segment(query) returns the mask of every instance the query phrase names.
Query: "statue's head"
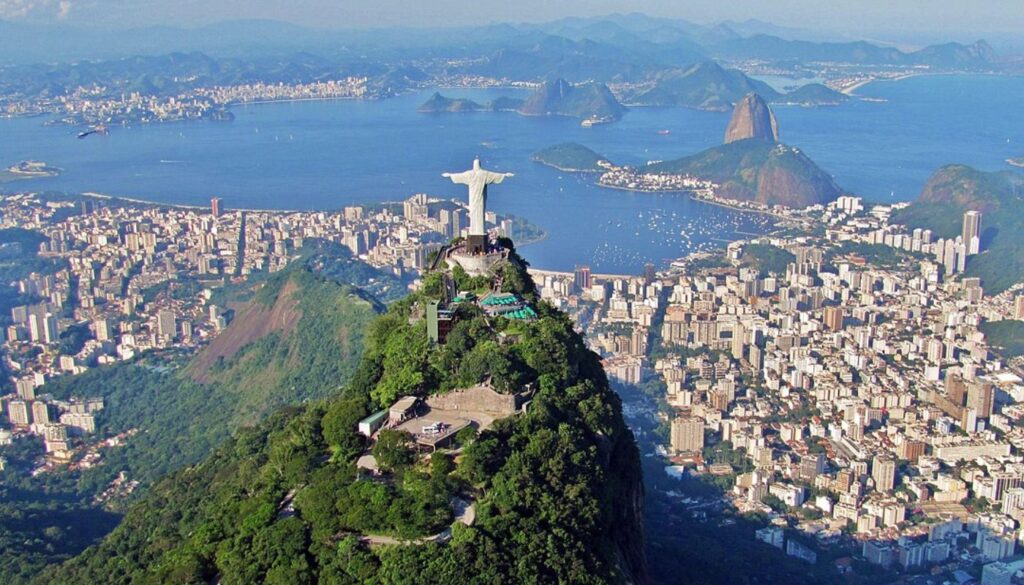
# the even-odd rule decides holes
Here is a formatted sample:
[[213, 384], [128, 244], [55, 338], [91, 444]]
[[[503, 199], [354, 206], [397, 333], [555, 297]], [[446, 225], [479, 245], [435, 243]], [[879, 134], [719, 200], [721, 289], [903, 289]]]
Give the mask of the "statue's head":
[[482, 167], [480, 165], [480, 161], [478, 157], [477, 156], [475, 159], [474, 157], [473, 168], [474, 170], [478, 170]]

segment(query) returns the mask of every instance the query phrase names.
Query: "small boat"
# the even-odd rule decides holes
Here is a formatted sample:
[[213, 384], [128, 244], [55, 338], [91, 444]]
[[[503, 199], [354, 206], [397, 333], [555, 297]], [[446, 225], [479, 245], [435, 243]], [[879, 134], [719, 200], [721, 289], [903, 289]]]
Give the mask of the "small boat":
[[659, 135], [667, 135], [671, 134], [671, 131], [667, 129], [661, 129], [663, 130], [658, 130], [657, 133]]
[[105, 135], [108, 134], [108, 130], [106, 126], [102, 124], [94, 126], [87, 130], [79, 133], [77, 136], [79, 139], [83, 139], [93, 134], [101, 134]]

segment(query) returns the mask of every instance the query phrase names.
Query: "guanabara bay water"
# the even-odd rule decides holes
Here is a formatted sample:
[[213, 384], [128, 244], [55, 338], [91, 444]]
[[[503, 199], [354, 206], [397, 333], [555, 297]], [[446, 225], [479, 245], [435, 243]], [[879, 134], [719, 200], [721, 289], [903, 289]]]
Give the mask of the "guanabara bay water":
[[[681, 157], [719, 143], [729, 114], [677, 108], [632, 108], [619, 122], [583, 128], [575, 117], [523, 117], [510, 112], [420, 114], [416, 108], [434, 92], [424, 90], [381, 101], [313, 101], [264, 104], [233, 108], [235, 121], [155, 124], [126, 128], [77, 140], [75, 128], [44, 124], [44, 118], [0, 119], [0, 161], [40, 160], [63, 170], [59, 176], [33, 179], [31, 189], [102, 193], [167, 203], [205, 205], [214, 194], [235, 208], [298, 209], [335, 209], [348, 204], [401, 200], [417, 192], [456, 198], [460, 189], [441, 177], [438, 169], [458, 170], [476, 155], [490, 168], [517, 174], [489, 203], [495, 211], [518, 215], [546, 230], [548, 237], [526, 248], [533, 266], [569, 271], [577, 264], [588, 264], [601, 273], [637, 273], [646, 261], [660, 265], [693, 250], [764, 232], [772, 226], [769, 218], [704, 204], [681, 194], [636, 193], [596, 187], [592, 177], [564, 173], [530, 161], [533, 152], [563, 142], [579, 142], [620, 165]], [[775, 106], [784, 142], [804, 150], [845, 189], [874, 201], [912, 201], [932, 171], [953, 161], [988, 170], [1006, 169], [1005, 159], [1024, 153], [1024, 125], [1007, 123], [1018, 118], [1024, 85], [1022, 77], [950, 75], [871, 83], [857, 91], [867, 100], [852, 100], [840, 106], [813, 108]], [[524, 95], [513, 89], [472, 90], [450, 89], [444, 94], [487, 102], [499, 96]]]

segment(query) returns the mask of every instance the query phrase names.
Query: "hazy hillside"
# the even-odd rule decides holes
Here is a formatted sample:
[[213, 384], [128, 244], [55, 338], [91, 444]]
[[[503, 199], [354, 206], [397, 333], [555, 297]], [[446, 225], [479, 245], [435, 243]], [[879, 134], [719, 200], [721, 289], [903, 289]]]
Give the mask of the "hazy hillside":
[[[357, 289], [337, 283], [299, 264], [272, 277], [217, 341], [198, 356], [186, 361], [144, 356], [136, 361], [91, 370], [83, 375], [56, 379], [41, 389], [58, 397], [104, 397], [105, 407], [97, 418], [98, 432], [103, 437], [131, 431], [136, 432], [122, 447], [106, 450], [104, 464], [78, 474], [68, 472], [39, 480], [51, 484], [45, 491], [34, 478], [15, 471], [4, 484], [16, 489], [7, 496], [13, 507], [0, 509], [0, 542], [7, 542], [0, 557], [0, 582], [17, 583], [37, 572], [40, 566], [69, 557], [105, 534], [117, 517], [92, 501], [120, 472], [141, 483], [140, 495], [156, 480], [204, 458], [239, 427], [256, 423], [279, 406], [320, 399], [333, 393], [353, 375], [362, 352], [364, 328], [384, 306]], [[37, 509], [35, 524], [26, 524], [20, 519], [28, 506]], [[13, 457], [7, 467], [13, 470], [29, 463]], [[116, 511], [123, 510], [124, 502], [113, 500], [107, 506]]]
[[711, 148], [695, 155], [660, 163], [646, 167], [647, 172], [689, 174], [715, 182], [720, 185], [719, 195], [729, 199], [758, 202], [767, 205], [783, 205], [797, 208], [831, 201], [840, 195], [841, 191], [832, 178], [801, 151], [793, 147], [755, 139], [747, 139]]
[[926, 183], [918, 199], [907, 208], [896, 213], [892, 220], [912, 228], [918, 227], [931, 229], [937, 237], [949, 238], [961, 234], [963, 213], [970, 209], [983, 212], [981, 241], [982, 253], [968, 259], [966, 275], [981, 277], [985, 290], [990, 293], [997, 293], [1024, 279], [1024, 214], [1020, 212], [1024, 199], [1024, 176], [1015, 171], [985, 172], [963, 165], [949, 165], [938, 170]]
[[770, 102], [780, 95], [765, 83], [752, 79], [736, 69], [726, 69], [714, 62], [704, 62], [685, 70], [674, 70], [661, 74], [656, 80], [652, 88], [628, 99], [627, 102], [651, 106], [681, 106], [705, 110], [724, 111], [731, 109], [733, 105], [749, 93], [758, 93]]

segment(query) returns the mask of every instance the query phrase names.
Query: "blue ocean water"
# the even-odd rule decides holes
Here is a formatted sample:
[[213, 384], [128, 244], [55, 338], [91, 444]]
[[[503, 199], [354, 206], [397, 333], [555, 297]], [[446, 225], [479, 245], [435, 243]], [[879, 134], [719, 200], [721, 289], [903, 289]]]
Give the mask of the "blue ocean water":
[[[575, 119], [522, 117], [512, 113], [422, 114], [415, 110], [431, 93], [422, 92], [376, 102], [344, 101], [277, 103], [234, 108], [235, 122], [172, 123], [114, 129], [110, 135], [75, 139], [76, 128], [43, 125], [43, 118], [0, 120], [0, 165], [34, 158], [65, 169], [61, 176], [4, 185], [4, 189], [92, 191], [162, 202], [205, 205], [214, 194], [236, 208], [331, 209], [354, 203], [402, 199], [418, 192], [447, 197], [465, 196], [463, 191], [440, 176], [442, 172], [465, 170], [477, 154], [488, 167], [517, 175], [491, 191], [490, 208], [524, 217], [548, 231], [550, 237], [523, 250], [534, 266], [565, 270], [586, 262], [599, 272], [637, 273], [645, 262], [663, 263], [698, 248], [766, 230], [766, 218], [696, 202], [681, 194], [637, 194], [594, 187], [591, 178], [562, 173], [530, 161], [532, 152], [563, 141], [581, 142], [616, 162], [632, 164], [687, 155], [720, 142], [729, 115], [680, 109], [636, 108], [617, 123], [583, 129]], [[870, 84], [859, 93], [881, 101], [857, 101], [835, 108], [776, 107], [783, 140], [806, 151], [848, 190], [878, 201], [913, 199], [928, 176], [943, 163], [962, 162], [984, 169], [1006, 168], [1004, 158], [1024, 155], [1024, 126], [1014, 123], [1024, 92], [1024, 77], [936, 76]], [[448, 90], [444, 94], [486, 100], [517, 93], [511, 90]]]

